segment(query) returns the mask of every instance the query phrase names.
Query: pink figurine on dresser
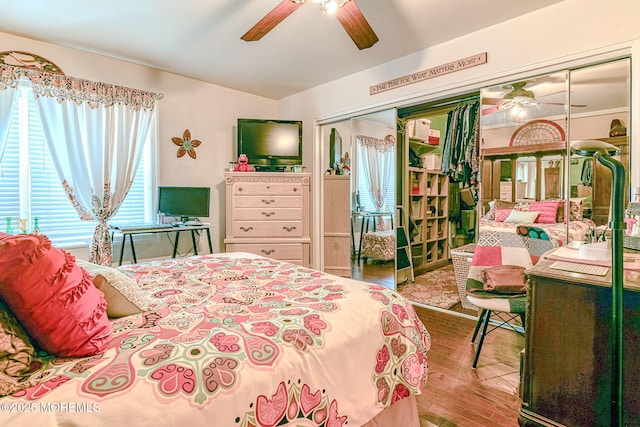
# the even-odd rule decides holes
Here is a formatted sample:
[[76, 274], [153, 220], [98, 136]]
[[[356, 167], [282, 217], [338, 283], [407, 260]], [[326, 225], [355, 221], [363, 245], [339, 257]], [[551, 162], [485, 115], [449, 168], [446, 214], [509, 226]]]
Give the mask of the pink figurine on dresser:
[[235, 166], [234, 171], [237, 172], [253, 172], [254, 170], [253, 166], [251, 166], [248, 162], [248, 157], [244, 154], [240, 154], [238, 158], [238, 164]]

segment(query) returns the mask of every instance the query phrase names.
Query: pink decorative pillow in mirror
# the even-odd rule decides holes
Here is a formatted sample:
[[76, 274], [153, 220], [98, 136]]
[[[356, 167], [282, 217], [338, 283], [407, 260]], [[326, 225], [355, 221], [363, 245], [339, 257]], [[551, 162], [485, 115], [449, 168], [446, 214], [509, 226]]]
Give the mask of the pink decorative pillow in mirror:
[[558, 209], [560, 202], [556, 201], [532, 201], [529, 205], [530, 211], [536, 211], [540, 213], [534, 222], [538, 223], [553, 224], [557, 222], [557, 215]]
[[499, 222], [503, 222], [508, 218], [512, 211], [512, 209], [497, 209], [495, 212], [495, 221]]

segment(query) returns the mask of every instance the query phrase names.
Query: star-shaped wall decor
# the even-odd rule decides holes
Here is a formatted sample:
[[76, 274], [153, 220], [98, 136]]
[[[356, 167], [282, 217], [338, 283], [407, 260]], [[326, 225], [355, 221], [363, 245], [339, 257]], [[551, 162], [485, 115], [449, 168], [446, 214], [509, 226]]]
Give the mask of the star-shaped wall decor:
[[201, 141], [197, 140], [192, 140], [190, 133], [188, 129], [186, 129], [183, 134], [182, 138], [177, 137], [173, 137], [172, 140], [173, 143], [180, 147], [177, 153], [177, 157], [179, 158], [185, 155], [186, 152], [191, 158], [196, 159], [196, 155], [195, 148], [201, 144]]

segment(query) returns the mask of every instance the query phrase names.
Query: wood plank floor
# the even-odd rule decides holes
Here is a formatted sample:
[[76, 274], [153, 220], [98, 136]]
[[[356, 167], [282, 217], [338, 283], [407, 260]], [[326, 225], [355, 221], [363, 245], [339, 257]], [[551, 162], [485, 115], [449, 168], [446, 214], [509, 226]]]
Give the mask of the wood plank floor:
[[[476, 371], [470, 368], [476, 349], [470, 342], [476, 320], [468, 318], [473, 311], [460, 308], [454, 311], [467, 314], [467, 318], [448, 311], [442, 311], [415, 306], [416, 311], [432, 337], [432, 346], [428, 355], [429, 365], [428, 381], [423, 393], [418, 399], [421, 427], [439, 426], [444, 427], [518, 427], [518, 413], [521, 403], [518, 394], [520, 375], [520, 353], [524, 345], [524, 338], [511, 330], [498, 329], [487, 335]], [[352, 263], [352, 278], [393, 287], [393, 263], [369, 262]]]
[[476, 321], [448, 313], [415, 306], [418, 315], [425, 325], [432, 338], [432, 346], [428, 355], [429, 365], [428, 381], [422, 396], [418, 396], [418, 406], [422, 427], [441, 426], [456, 426], [465, 427], [496, 426], [505, 427], [518, 426], [517, 420], [521, 402], [518, 395], [520, 356], [520, 352], [524, 345], [524, 338], [512, 331], [504, 329], [497, 329], [486, 336], [476, 371], [470, 368], [476, 347], [469, 343]]

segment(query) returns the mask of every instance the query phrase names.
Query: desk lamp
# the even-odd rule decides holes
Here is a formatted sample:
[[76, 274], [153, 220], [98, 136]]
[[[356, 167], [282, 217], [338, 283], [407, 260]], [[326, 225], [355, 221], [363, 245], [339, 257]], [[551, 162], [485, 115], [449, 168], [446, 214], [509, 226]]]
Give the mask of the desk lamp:
[[611, 402], [611, 426], [623, 426], [623, 377], [622, 373], [623, 357], [623, 248], [623, 232], [626, 228], [624, 221], [624, 187], [626, 180], [626, 172], [622, 163], [612, 157], [620, 152], [616, 147], [603, 141], [595, 140], [579, 140], [571, 143], [571, 152], [586, 157], [593, 157], [612, 172], [611, 213], [609, 226], [612, 234], [612, 345], [611, 352], [612, 374], [611, 391], [612, 395]]

